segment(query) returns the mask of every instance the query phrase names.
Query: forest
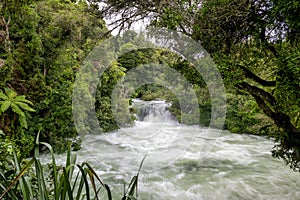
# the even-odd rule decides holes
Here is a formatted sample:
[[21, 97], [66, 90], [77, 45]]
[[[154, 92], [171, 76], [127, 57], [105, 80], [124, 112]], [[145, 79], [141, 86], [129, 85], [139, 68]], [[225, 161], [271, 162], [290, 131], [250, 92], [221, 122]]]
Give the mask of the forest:
[[[166, 49], [149, 48], [138, 49], [146, 41], [143, 35], [131, 29], [139, 22], [153, 28], [175, 31], [198, 42], [210, 56], [222, 78], [226, 93], [226, 116], [223, 129], [233, 133], [263, 136], [274, 141], [272, 156], [281, 159], [295, 172], [300, 171], [300, 2], [296, 0], [165, 0], [159, 1], [113, 0], [5, 0], [0, 2], [0, 184], [0, 194], [6, 190], [25, 165], [29, 169], [28, 163], [39, 165], [38, 160], [21, 162], [22, 158], [36, 156], [38, 151], [44, 151], [49, 147], [54, 154], [81, 150], [81, 134], [89, 134], [94, 123], [100, 126], [99, 133], [114, 132], [122, 126], [131, 127], [134, 123], [136, 110], [132, 109], [129, 117], [124, 115], [129, 105], [125, 102], [120, 102], [124, 107], [114, 116], [111, 97], [118, 82], [133, 68], [150, 63], [168, 66], [185, 77], [198, 98], [193, 102], [187, 97], [182, 99], [187, 105], [194, 104], [199, 105], [200, 118], [196, 118], [185, 112], [177, 97], [167, 88], [155, 83], [143, 85], [134, 91], [127, 101], [138, 98], [145, 101], [164, 100], [171, 103], [169, 111], [179, 123], [190, 125], [198, 124], [202, 127], [209, 127], [212, 117], [212, 100], [206, 82], [193, 64], [181, 56]], [[113, 36], [112, 32], [118, 32], [115, 60], [103, 73], [97, 84], [94, 96], [94, 109], [97, 118], [97, 122], [74, 118], [74, 109], [78, 109], [88, 117], [91, 111], [80, 108], [73, 108], [72, 101], [77, 74], [94, 49]], [[22, 189], [25, 180], [9, 193], [16, 198], [25, 198]], [[124, 194], [124, 199], [132, 199], [137, 176], [128, 192]], [[73, 122], [77, 120], [83, 121], [80, 133]], [[82, 83], [82, 90], [89, 94], [90, 87]], [[87, 164], [87, 172], [95, 175], [93, 169]], [[107, 189], [108, 197], [110, 192], [108, 187], [99, 180], [103, 187]], [[48, 199], [38, 192], [39, 196], [34, 198]], [[56, 194], [51, 194], [53, 198], [60, 199]], [[38, 173], [32, 177], [39, 179]], [[39, 142], [47, 147], [38, 146]], [[94, 68], [94, 74], [100, 73]], [[169, 76], [171, 81], [176, 76]], [[38, 187], [36, 191], [44, 190]]]

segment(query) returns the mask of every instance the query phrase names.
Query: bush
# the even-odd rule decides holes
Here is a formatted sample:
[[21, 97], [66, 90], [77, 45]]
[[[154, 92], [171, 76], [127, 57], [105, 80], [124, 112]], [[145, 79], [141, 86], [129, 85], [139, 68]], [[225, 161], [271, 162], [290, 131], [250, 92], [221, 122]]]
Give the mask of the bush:
[[[48, 143], [38, 142], [35, 148], [35, 154], [30, 160], [26, 160], [21, 157], [18, 158], [17, 154], [13, 150], [13, 157], [16, 175], [9, 185], [6, 181], [0, 181], [0, 199], [6, 197], [13, 200], [22, 199], [26, 200], [37, 199], [53, 199], [57, 200], [64, 199], [98, 199], [100, 195], [105, 195], [109, 200], [112, 199], [110, 187], [102, 181], [91, 166], [88, 163], [76, 164], [76, 154], [72, 154], [69, 146], [67, 154], [66, 163], [64, 167], [57, 166], [54, 153], [52, 148]], [[137, 174], [132, 179], [127, 189], [124, 193], [122, 199], [126, 200], [137, 199], [137, 183], [140, 169]], [[52, 162], [48, 169], [42, 165], [39, 159], [39, 145], [44, 145], [49, 149], [52, 158]], [[5, 179], [6, 174], [1, 173], [1, 179]], [[105, 188], [100, 192], [101, 188]], [[74, 170], [77, 168], [77, 172]], [[48, 179], [45, 177], [51, 177]], [[140, 167], [141, 168], [143, 160]]]

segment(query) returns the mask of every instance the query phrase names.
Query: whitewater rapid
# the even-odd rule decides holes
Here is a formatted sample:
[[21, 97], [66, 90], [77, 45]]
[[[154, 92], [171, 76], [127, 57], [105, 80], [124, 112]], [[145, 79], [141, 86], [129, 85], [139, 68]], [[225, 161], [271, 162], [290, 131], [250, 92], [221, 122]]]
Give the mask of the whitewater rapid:
[[[139, 199], [171, 200], [175, 199], [186, 200], [252, 200], [256, 199], [265, 200], [295, 200], [300, 199], [300, 173], [294, 172], [280, 160], [273, 158], [270, 152], [274, 145], [273, 141], [264, 137], [241, 134], [235, 134], [223, 131], [193, 126], [181, 125], [172, 117], [168, 111], [169, 104], [162, 101], [145, 102], [136, 100], [135, 105], [139, 110], [135, 127], [123, 128], [114, 132], [96, 135], [86, 135], [83, 139], [83, 147], [78, 153], [78, 162], [89, 162], [95, 169], [104, 182], [110, 186], [113, 192], [113, 199], [119, 199], [123, 193], [125, 183], [129, 183], [138, 170], [141, 160], [146, 156], [139, 178]], [[57, 159], [62, 163], [65, 159], [63, 155]]]

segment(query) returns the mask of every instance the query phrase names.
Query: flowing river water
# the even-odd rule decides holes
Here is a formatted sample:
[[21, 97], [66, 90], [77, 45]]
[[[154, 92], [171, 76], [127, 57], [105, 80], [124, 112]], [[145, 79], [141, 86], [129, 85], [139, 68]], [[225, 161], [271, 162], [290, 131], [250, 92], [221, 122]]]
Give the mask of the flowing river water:
[[[135, 100], [135, 105], [138, 110], [138, 119], [134, 127], [123, 128], [115, 132], [97, 135], [86, 135], [83, 140], [83, 147], [78, 153], [78, 162], [89, 162], [94, 168], [103, 181], [110, 186], [113, 192], [113, 199], [120, 199], [124, 189], [124, 183], [128, 184], [139, 168], [140, 162], [146, 154], [146, 157], [140, 173], [138, 189], [139, 193], [139, 199], [152, 200], [169, 200], [174, 199], [183, 200], [187, 199], [196, 200], [253, 200], [257, 199], [264, 200], [295, 200], [300, 199], [300, 173], [294, 172], [280, 160], [271, 157], [271, 152], [274, 142], [264, 137], [241, 134], [234, 134], [224, 131], [216, 130], [194, 126], [182, 125], [175, 121], [167, 110], [168, 105], [162, 101], [153, 101], [147, 102]], [[63, 163], [64, 157], [60, 156], [59, 161]]]

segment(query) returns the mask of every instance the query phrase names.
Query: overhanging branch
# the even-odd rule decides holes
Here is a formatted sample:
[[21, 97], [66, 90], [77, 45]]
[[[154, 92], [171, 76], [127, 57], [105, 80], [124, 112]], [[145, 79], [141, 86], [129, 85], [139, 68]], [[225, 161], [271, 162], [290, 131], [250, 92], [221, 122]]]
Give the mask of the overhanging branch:
[[254, 95], [258, 96], [263, 99], [264, 102], [268, 102], [271, 106], [275, 106], [276, 105], [276, 101], [274, 97], [274, 96], [262, 89], [255, 86], [253, 86], [245, 82], [243, 82], [238, 85], [238, 88], [244, 90], [248, 92], [253, 96]]
[[260, 84], [263, 86], [272, 87], [272, 86], [276, 86], [276, 81], [267, 81], [261, 78], [256, 75], [250, 70], [246, 67], [242, 65], [236, 65], [242, 69], [246, 77], [251, 79]]
[[253, 86], [245, 82], [244, 82], [240, 84], [239, 83], [238, 88], [246, 91], [253, 97], [260, 108], [266, 115], [272, 119], [277, 126], [277, 127], [281, 128], [286, 132], [288, 133], [292, 140], [299, 140], [300, 138], [300, 130], [297, 129], [291, 122], [291, 120], [289, 116], [280, 111], [280, 110], [276, 109], [276, 103], [275, 99], [272, 95], [265, 91], [255, 86]]

